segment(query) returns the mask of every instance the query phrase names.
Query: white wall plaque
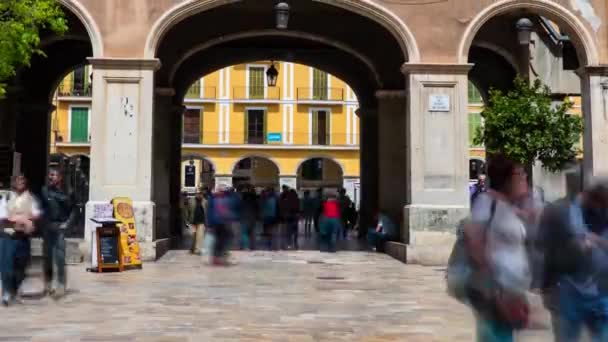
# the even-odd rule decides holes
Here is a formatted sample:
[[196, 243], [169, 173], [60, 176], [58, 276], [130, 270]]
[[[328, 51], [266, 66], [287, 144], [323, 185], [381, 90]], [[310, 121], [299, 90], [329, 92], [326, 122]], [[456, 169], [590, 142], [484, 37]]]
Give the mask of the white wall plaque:
[[449, 112], [450, 110], [450, 97], [449, 95], [441, 94], [431, 94], [429, 97], [429, 111], [434, 112]]

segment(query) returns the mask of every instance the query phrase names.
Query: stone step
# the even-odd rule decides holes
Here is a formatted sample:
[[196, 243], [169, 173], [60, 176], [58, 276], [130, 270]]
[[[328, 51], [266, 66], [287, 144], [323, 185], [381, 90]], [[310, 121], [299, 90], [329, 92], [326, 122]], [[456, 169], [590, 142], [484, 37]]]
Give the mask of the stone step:
[[[67, 238], [66, 241], [66, 264], [76, 264], [83, 263], [85, 256], [80, 245], [84, 244], [84, 239], [72, 238]], [[31, 254], [34, 259], [38, 258], [43, 256], [43, 243], [41, 238], [33, 238], [31, 245]]]

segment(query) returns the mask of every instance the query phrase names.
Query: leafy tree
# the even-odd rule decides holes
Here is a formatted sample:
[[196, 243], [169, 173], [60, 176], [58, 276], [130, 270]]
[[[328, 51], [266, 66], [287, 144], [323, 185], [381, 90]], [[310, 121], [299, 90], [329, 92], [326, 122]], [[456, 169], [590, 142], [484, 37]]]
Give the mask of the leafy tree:
[[61, 8], [56, 0], [0, 0], [0, 97], [5, 96], [6, 86], [6, 81], [15, 75], [18, 68], [24, 66], [29, 66], [32, 56], [36, 54], [44, 56], [43, 52], [40, 48], [40, 34], [44, 29], [60, 35], [67, 31], [67, 21]]
[[555, 172], [563, 169], [568, 163], [573, 161], [579, 151], [577, 144], [580, 140], [583, 129], [582, 119], [578, 116], [568, 114], [573, 104], [567, 101], [557, 105], [552, 102], [550, 89], [537, 80], [532, 84], [518, 76], [514, 82], [514, 88], [506, 94], [496, 89], [490, 90], [490, 101], [481, 114], [484, 123], [477, 129], [474, 140], [475, 144], [483, 144], [489, 154], [503, 153], [507, 157], [524, 165], [531, 165], [537, 160], [541, 161], [545, 169]]

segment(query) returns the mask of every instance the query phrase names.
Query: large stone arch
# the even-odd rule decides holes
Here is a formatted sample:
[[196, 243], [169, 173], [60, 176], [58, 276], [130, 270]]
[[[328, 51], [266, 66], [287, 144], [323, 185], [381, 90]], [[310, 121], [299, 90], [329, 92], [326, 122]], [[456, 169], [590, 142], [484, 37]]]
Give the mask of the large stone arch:
[[91, 15], [88, 11], [80, 2], [73, 0], [58, 0], [59, 3], [73, 13], [80, 21], [86, 29], [88, 33], [90, 39], [90, 43], [92, 47], [93, 57], [101, 57], [104, 55], [104, 51], [103, 38], [100, 30], [97, 24]]
[[[403, 54], [408, 57], [409, 63], [414, 63], [420, 61], [420, 53], [414, 36], [412, 32], [402, 20], [386, 8], [368, 0], [314, 0], [319, 2], [329, 4], [358, 14], [366, 17], [378, 23], [387, 29], [396, 39], [400, 44]], [[160, 17], [153, 25], [148, 35], [144, 49], [144, 58], [155, 58], [157, 49], [165, 33], [169, 31], [173, 25], [190, 16], [219, 6], [240, 1], [241, 0], [189, 0], [176, 5]]]
[[583, 22], [569, 10], [558, 3], [541, 0], [501, 0], [489, 6], [478, 14], [471, 22], [466, 29], [461, 39], [458, 50], [458, 63], [467, 63], [469, 51], [478, 32], [490, 19], [515, 10], [528, 9], [543, 15], [555, 21], [572, 35], [572, 39], [577, 49], [577, 53], [582, 65], [598, 65], [599, 61], [599, 55], [598, 48], [592, 33], [588, 30]]

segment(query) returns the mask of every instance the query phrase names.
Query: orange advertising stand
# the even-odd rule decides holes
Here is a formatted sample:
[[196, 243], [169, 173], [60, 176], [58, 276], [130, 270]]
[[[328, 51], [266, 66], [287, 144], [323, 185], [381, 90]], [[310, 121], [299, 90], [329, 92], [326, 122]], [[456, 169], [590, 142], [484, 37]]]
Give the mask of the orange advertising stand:
[[114, 208], [114, 218], [118, 221], [117, 226], [120, 233], [119, 243], [121, 254], [121, 263], [125, 269], [137, 269], [142, 267], [142, 263], [140, 249], [137, 239], [137, 234], [135, 224], [134, 212], [131, 198], [121, 197], [112, 199], [112, 204]]

